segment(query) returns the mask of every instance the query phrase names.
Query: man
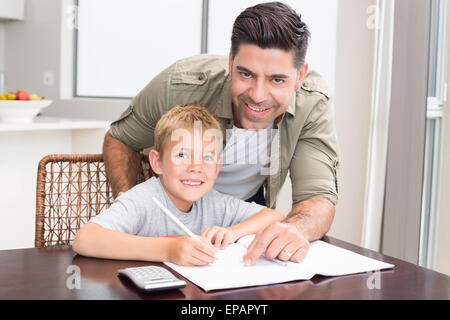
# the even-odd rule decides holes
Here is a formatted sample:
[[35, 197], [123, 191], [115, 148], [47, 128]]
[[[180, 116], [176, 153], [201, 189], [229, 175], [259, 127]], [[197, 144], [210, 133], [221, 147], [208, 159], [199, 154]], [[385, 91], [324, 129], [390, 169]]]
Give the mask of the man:
[[[260, 162], [243, 165], [235, 162], [225, 163], [215, 184], [217, 190], [230, 193], [249, 201], [260, 202], [265, 190], [265, 203], [268, 207], [275, 208], [278, 195], [289, 170], [292, 183], [293, 208], [284, 221], [273, 223], [257, 234], [244, 257], [251, 265], [263, 254], [269, 259], [277, 257], [282, 260], [302, 261], [309, 249], [309, 242], [321, 238], [328, 230], [332, 222], [337, 201], [337, 173], [338, 163], [337, 146], [332, 105], [327, 87], [321, 77], [314, 71], [309, 72], [305, 57], [310, 33], [298, 14], [289, 7], [278, 2], [257, 5], [246, 9], [237, 18], [233, 26], [229, 58], [217, 56], [200, 55], [178, 61], [155, 77], [131, 102], [127, 110], [114, 122], [106, 135], [103, 150], [108, 179], [111, 183], [114, 195], [118, 195], [134, 186], [140, 163], [138, 152], [153, 145], [153, 132], [157, 121], [168, 109], [176, 105], [197, 101], [211, 109], [226, 129], [230, 129], [238, 139], [255, 130], [273, 132], [270, 138], [258, 144], [258, 148], [269, 147], [270, 157], [268, 163]], [[249, 158], [254, 151], [235, 143], [236, 154]], [[227, 141], [224, 151], [231, 148], [232, 141]]]

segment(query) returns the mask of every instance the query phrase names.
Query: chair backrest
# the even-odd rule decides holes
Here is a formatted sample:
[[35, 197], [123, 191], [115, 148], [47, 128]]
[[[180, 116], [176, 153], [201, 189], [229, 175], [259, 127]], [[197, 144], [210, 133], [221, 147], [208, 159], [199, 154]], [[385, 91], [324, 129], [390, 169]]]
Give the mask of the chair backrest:
[[[35, 247], [71, 244], [78, 230], [94, 216], [110, 206], [113, 200], [112, 190], [106, 177], [106, 173], [102, 154], [62, 154], [58, 155], [48, 155], [41, 160], [38, 167], [37, 182], [36, 205]], [[153, 175], [148, 162], [148, 158], [141, 154], [141, 169], [137, 179], [137, 183], [143, 182]]]

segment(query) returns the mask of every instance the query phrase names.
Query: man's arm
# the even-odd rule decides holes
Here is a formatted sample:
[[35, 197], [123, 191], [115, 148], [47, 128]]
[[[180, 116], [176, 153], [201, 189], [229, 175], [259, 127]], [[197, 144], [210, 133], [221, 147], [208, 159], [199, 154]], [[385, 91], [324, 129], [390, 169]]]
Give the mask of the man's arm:
[[114, 138], [107, 132], [105, 136], [103, 147], [103, 157], [105, 165], [107, 178], [111, 185], [114, 197], [117, 197], [121, 193], [127, 191], [135, 185], [140, 168], [140, 157], [139, 153], [134, 151], [118, 140]]
[[319, 197], [305, 200], [294, 205], [292, 209], [283, 222], [293, 224], [306, 239], [310, 242], [322, 238], [330, 228], [334, 217], [335, 207], [327, 198], [317, 198]]
[[236, 234], [236, 240], [246, 235], [255, 233], [272, 223], [280, 221], [284, 218], [282, 213], [281, 213], [269, 208], [264, 208], [253, 216], [242, 222], [226, 228]]

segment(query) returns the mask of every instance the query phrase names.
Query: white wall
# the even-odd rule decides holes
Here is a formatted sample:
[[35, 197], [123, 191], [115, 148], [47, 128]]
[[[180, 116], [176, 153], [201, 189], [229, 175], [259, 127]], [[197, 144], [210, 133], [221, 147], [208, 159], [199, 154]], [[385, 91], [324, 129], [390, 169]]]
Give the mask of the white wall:
[[3, 72], [4, 70], [4, 61], [5, 43], [5, 30], [4, 23], [0, 22], [0, 72]]
[[[21, 88], [26, 88], [27, 91], [39, 93], [47, 98], [53, 99], [58, 96], [58, 89], [56, 86], [52, 87], [45, 87], [42, 83], [42, 75], [44, 71], [52, 71], [57, 72], [59, 69], [59, 58], [58, 54], [60, 45], [59, 36], [60, 7], [57, 5], [57, 1], [47, 0], [38, 1], [34, 0], [28, 0], [25, 6], [25, 21], [18, 21], [8, 22], [4, 24], [5, 36], [5, 50], [4, 54], [5, 60], [6, 86], [8, 90], [15, 91]], [[55, 81], [59, 80], [56, 73]]]
[[[339, 193], [340, 199], [333, 225], [329, 234], [352, 243], [360, 244], [362, 228], [366, 171], [371, 89], [374, 32], [366, 27], [368, 17], [366, 10], [375, 0], [340, 0], [338, 4], [334, 96], [337, 129], [341, 152], [341, 165], [339, 175]], [[62, 64], [65, 69], [69, 69], [65, 60], [61, 58], [61, 33], [68, 33], [62, 26], [67, 18], [63, 4], [69, 0], [27, 0], [26, 5], [25, 18], [24, 22], [11, 22], [4, 25], [5, 38], [4, 59], [7, 86], [13, 90], [22, 87], [56, 101], [44, 113], [44, 115], [113, 120], [127, 107], [128, 100], [102, 100], [82, 99], [68, 100], [60, 99], [61, 89], [58, 84]], [[43, 71], [54, 71], [56, 85], [48, 88], [42, 84]], [[284, 197], [290, 198], [290, 186], [286, 185]], [[325, 46], [324, 51], [330, 49]], [[324, 10], [328, 9], [324, 4]]]
[[366, 181], [366, 170], [369, 140], [369, 132], [371, 101], [372, 72], [374, 45], [374, 30], [369, 30], [366, 25], [368, 17], [366, 9], [376, 1], [370, 0], [340, 0], [338, 10], [337, 47], [335, 101], [335, 109], [336, 123], [340, 148], [339, 193], [339, 199], [334, 221], [329, 234], [338, 238], [357, 244], [361, 243]]

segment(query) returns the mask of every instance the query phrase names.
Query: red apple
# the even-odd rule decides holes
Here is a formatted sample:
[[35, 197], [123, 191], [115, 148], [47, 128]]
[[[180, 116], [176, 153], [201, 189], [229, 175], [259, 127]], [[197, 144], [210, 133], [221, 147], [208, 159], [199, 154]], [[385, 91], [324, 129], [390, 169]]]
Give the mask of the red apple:
[[30, 100], [29, 94], [23, 89], [21, 89], [16, 92], [17, 101], [18, 100]]

